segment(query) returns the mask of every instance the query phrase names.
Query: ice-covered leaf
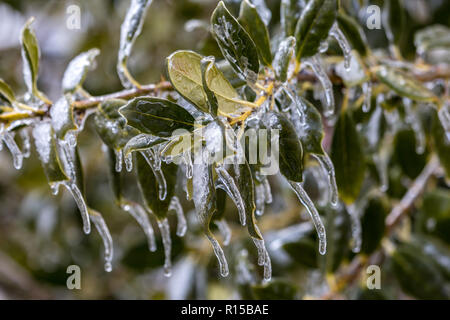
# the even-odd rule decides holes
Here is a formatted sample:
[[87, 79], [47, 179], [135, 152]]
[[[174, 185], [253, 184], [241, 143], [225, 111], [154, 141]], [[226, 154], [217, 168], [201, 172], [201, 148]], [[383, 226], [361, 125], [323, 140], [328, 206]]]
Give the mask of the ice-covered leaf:
[[100, 105], [94, 119], [96, 130], [102, 140], [107, 146], [116, 150], [122, 149], [130, 139], [139, 133], [135, 128], [126, 125], [126, 121], [120, 114], [118, 110], [128, 102], [118, 99], [112, 99], [104, 102]]
[[126, 144], [123, 149], [123, 152], [125, 157], [129, 156], [132, 152], [145, 150], [150, 148], [156, 145], [167, 141], [167, 140], [159, 137], [147, 134], [138, 134], [130, 139]]
[[34, 126], [33, 131], [33, 135], [35, 142], [36, 148], [47, 178], [50, 184], [65, 181], [69, 179], [63, 171], [56, 147], [56, 142], [54, 137], [54, 133], [50, 122], [40, 122]]
[[176, 181], [177, 167], [176, 165], [172, 164], [161, 163], [161, 171], [163, 172], [166, 183], [166, 195], [163, 201], [159, 196], [160, 185], [155, 174], [145, 158], [140, 153], [136, 153], [136, 160], [137, 174], [140, 190], [146, 206], [161, 220], [167, 217], [167, 215], [171, 199], [174, 194]]
[[123, 86], [129, 88], [137, 85], [137, 83], [130, 74], [127, 68], [127, 62], [131, 52], [134, 42], [141, 32], [147, 10], [153, 0], [131, 0], [131, 3], [121, 27], [120, 38], [120, 45], [118, 54], [117, 71]]
[[425, 87], [419, 82], [404, 72], [395, 68], [384, 66], [376, 67], [376, 75], [379, 80], [385, 84], [399, 95], [405, 97], [418, 101], [432, 101], [436, 99], [436, 98], [432, 91], [431, 91]]
[[321, 42], [325, 40], [328, 36], [329, 32], [335, 21], [337, 9], [337, 5], [336, 0], [310, 0], [304, 9], [299, 19], [295, 30], [296, 46], [296, 57], [298, 62], [305, 58], [313, 56], [318, 52]]
[[288, 73], [290, 62], [292, 58], [295, 51], [295, 44], [296, 42], [294, 37], [290, 36], [281, 42], [279, 45], [273, 61], [273, 66], [277, 79], [284, 83], [288, 80]]
[[441, 25], [433, 25], [422, 29], [415, 34], [414, 41], [415, 47], [416, 45], [418, 55], [426, 61], [426, 62], [434, 64], [443, 63], [450, 64], [449, 51], [450, 53], [450, 30], [447, 26]]
[[[203, 56], [191, 51], [176, 51], [167, 58], [167, 67], [169, 79], [174, 87], [184, 98], [190, 102], [200, 110], [204, 112], [209, 112], [208, 97], [203, 87], [201, 61]], [[205, 79], [207, 87], [215, 94], [218, 104], [219, 110], [226, 113], [233, 113], [241, 108], [237, 101], [238, 95], [236, 91], [215, 64], [209, 64], [205, 71]]]
[[13, 104], [15, 100], [15, 96], [14, 93], [10, 87], [4, 80], [0, 78], [0, 98], [4, 99], [7, 102], [11, 105]]
[[272, 129], [279, 130], [279, 162], [280, 172], [289, 180], [297, 182], [301, 182], [303, 179], [302, 172], [303, 174], [303, 149], [294, 127], [288, 118], [279, 113], [274, 112], [270, 112], [266, 113], [263, 119], [264, 123], [268, 129]]
[[383, 199], [379, 197], [372, 197], [369, 201], [367, 205], [361, 218], [362, 235], [362, 239], [361, 252], [369, 255], [375, 251], [380, 245], [385, 231], [385, 219], [388, 213], [388, 209], [387, 205]]
[[93, 69], [95, 61], [96, 56], [100, 53], [99, 49], [94, 48], [80, 54], [71, 60], [64, 73], [62, 83], [62, 87], [64, 92], [73, 92], [82, 85], [88, 71]]
[[308, 1], [306, 0], [282, 0], [280, 7], [280, 18], [282, 29], [284, 33], [284, 36], [293, 36], [295, 32], [296, 26], [305, 6]]
[[73, 108], [71, 105], [71, 99], [67, 96], [62, 96], [51, 106], [50, 111], [51, 122], [54, 130], [58, 139], [64, 139], [68, 131], [78, 129], [74, 122], [73, 113]]
[[189, 112], [177, 104], [166, 99], [151, 97], [139, 97], [130, 101], [120, 109], [120, 113], [126, 118], [127, 124], [139, 130], [144, 133], [162, 137], [170, 137], [173, 131], [180, 129], [193, 130], [194, 126], [194, 119]]
[[31, 24], [34, 20], [34, 18], [30, 18], [25, 25], [22, 30], [21, 41], [21, 50], [23, 62], [23, 70], [25, 83], [29, 92], [37, 96], [38, 89], [37, 88], [37, 80], [39, 69], [39, 63], [40, 53], [38, 44], [37, 39], [34, 32], [31, 27]]
[[219, 46], [223, 55], [229, 62], [239, 76], [246, 81], [255, 82], [259, 71], [259, 62], [257, 49], [253, 41], [245, 30], [231, 14], [221, 0], [213, 13], [211, 19], [212, 33], [218, 43]]
[[260, 16], [255, 6], [251, 4], [248, 0], [244, 0], [241, 4], [240, 14], [238, 20], [239, 22], [244, 28], [248, 33], [254, 42], [258, 51], [259, 57], [261, 62], [266, 66], [270, 66], [272, 62], [272, 56], [269, 38], [269, 34], [266, 26], [264, 22]]
[[208, 107], [209, 112], [213, 117], [217, 117], [218, 109], [219, 109], [218, 100], [214, 92], [210, 88], [211, 84], [211, 78], [212, 69], [215, 68], [214, 61], [215, 63], [215, 58], [211, 56], [212, 57], [206, 57], [201, 60], [202, 82], [203, 89], [207, 97]]
[[366, 168], [365, 157], [357, 129], [352, 116], [351, 111], [347, 110], [342, 112], [337, 123], [334, 134], [332, 143], [331, 158], [335, 168], [336, 174], [336, 180], [340, 197], [346, 203], [352, 203], [358, 197], [365, 175]]
[[345, 68], [345, 61], [341, 62], [336, 65], [336, 74], [341, 77], [344, 83], [347, 87], [351, 87], [355, 86], [360, 85], [370, 80], [370, 77], [366, 71], [362, 59], [356, 51], [352, 51], [351, 58], [349, 68]]
[[356, 20], [342, 11], [339, 11], [337, 18], [337, 22], [339, 27], [342, 31], [345, 36], [351, 44], [353, 49], [357, 51], [362, 57], [366, 57], [368, 50], [367, 45], [367, 41], [364, 33], [362, 29]]
[[256, 9], [258, 13], [258, 14], [261, 18], [266, 26], [268, 26], [270, 22], [272, 15], [271, 11], [268, 7], [265, 0], [250, 0], [250, 2]]

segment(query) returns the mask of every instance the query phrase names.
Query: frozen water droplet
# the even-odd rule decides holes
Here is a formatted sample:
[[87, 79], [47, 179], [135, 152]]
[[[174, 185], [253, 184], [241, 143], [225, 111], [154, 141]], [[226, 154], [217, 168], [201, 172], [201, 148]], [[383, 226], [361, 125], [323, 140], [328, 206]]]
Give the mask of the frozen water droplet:
[[264, 215], [263, 214], [265, 210], [265, 203], [266, 201], [265, 196], [264, 187], [262, 183], [258, 184], [255, 184], [255, 207], [256, 205], [255, 214], [258, 216]]
[[324, 109], [324, 116], [328, 117], [334, 114], [335, 110], [335, 103], [332, 83], [327, 74], [318, 55], [315, 55], [305, 61], [306, 65], [310, 66], [320, 82], [323, 88], [325, 95], [326, 101], [326, 105]]
[[219, 231], [223, 238], [223, 242], [224, 246], [228, 246], [230, 242], [231, 238], [231, 230], [228, 224], [225, 219], [221, 219], [219, 220], [215, 220], [214, 222], [218, 228]]
[[338, 204], [338, 191], [335, 177], [335, 173], [334, 166], [331, 160], [328, 155], [326, 153], [322, 154], [313, 154], [313, 155], [317, 160], [325, 173], [326, 173], [328, 180], [328, 182], [330, 202], [333, 207], [336, 207]]
[[319, 253], [323, 256], [326, 252], [326, 233], [325, 228], [322, 222], [319, 214], [314, 204], [306, 192], [303, 188], [300, 182], [289, 181], [289, 183], [299, 199], [302, 204], [304, 205], [312, 219], [312, 220], [317, 232], [319, 241]]
[[322, 41], [319, 47], [319, 51], [320, 53], [324, 53], [328, 50], [329, 46], [327, 41], [323, 41], [323, 43]]
[[224, 277], [228, 276], [229, 272], [228, 264], [224, 253], [223, 250], [220, 245], [216, 238], [210, 232], [206, 234], [206, 235], [211, 244], [212, 244], [214, 253], [217, 258], [219, 263], [220, 273], [222, 277]]
[[177, 218], [177, 236], [182, 237], [184, 236], [187, 230], [187, 223], [186, 219], [184, 215], [184, 212], [179, 199], [177, 196], [173, 196], [170, 202], [169, 206], [169, 210], [171, 210], [175, 211]]
[[90, 214], [90, 218], [94, 224], [101, 237], [103, 241], [104, 246], [105, 272], [111, 272], [112, 270], [113, 248], [113, 244], [111, 235], [109, 230], [101, 214], [96, 211], [92, 209], [89, 209]]
[[170, 277], [172, 273], [171, 252], [172, 243], [170, 233], [170, 228], [169, 223], [167, 218], [164, 219], [158, 222], [158, 226], [160, 230], [161, 235], [163, 244], [165, 257], [164, 268], [164, 274], [166, 277]]

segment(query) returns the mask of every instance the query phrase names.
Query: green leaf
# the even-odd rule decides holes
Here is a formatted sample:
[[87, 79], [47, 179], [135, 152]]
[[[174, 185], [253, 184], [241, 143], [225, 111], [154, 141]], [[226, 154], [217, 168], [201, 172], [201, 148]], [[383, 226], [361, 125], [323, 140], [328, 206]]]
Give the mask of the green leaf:
[[443, 276], [447, 281], [450, 281], [450, 251], [449, 247], [438, 239], [430, 236], [425, 236], [420, 234], [416, 234], [412, 239], [410, 245], [424, 255], [439, 269]]
[[212, 33], [218, 43], [219, 46], [223, 55], [229, 62], [239, 76], [245, 80], [256, 82], [259, 69], [258, 51], [253, 41], [245, 30], [231, 14], [221, 0], [213, 13], [211, 19]]
[[119, 109], [127, 103], [125, 100], [116, 99], [112, 99], [104, 102], [99, 106], [98, 111], [95, 115], [94, 120], [96, 130], [103, 142], [109, 147], [116, 150], [123, 148], [128, 141], [139, 133], [135, 128], [126, 125], [126, 120], [119, 114]]
[[150, 134], [162, 137], [170, 137], [174, 131], [180, 129], [193, 130], [194, 126], [194, 119], [189, 112], [177, 104], [168, 100], [152, 97], [139, 97], [128, 102], [125, 106], [121, 107], [119, 111], [127, 120], [127, 124], [139, 130], [144, 133]]
[[305, 6], [307, 1], [303, 0], [282, 0], [280, 7], [280, 20], [283, 32], [285, 37], [289, 36], [293, 36], [295, 33], [296, 26]]
[[[167, 58], [167, 69], [169, 79], [177, 92], [201, 111], [208, 113], [209, 111], [208, 97], [204, 89], [202, 75], [202, 69], [201, 64], [202, 56], [192, 51], [176, 51]], [[206, 82], [206, 86], [213, 92], [217, 100], [219, 111], [227, 113], [233, 113], [238, 111], [241, 107], [236, 100], [239, 95], [215, 64], [210, 64], [206, 70], [204, 77]]]
[[405, 17], [403, 7], [400, 0], [391, 0], [387, 1], [384, 1], [384, 5], [382, 15], [382, 20], [386, 35], [389, 41], [393, 44], [399, 45], [403, 33], [404, 35]]
[[418, 218], [418, 222], [417, 223], [422, 233], [429, 234], [439, 238], [446, 242], [448, 244], [450, 244], [450, 235], [448, 232], [450, 225], [450, 191], [440, 188], [436, 188], [435, 190], [428, 192], [424, 195]]
[[441, 166], [444, 168], [447, 178], [450, 179], [450, 134], [446, 133], [438, 116], [436, 111], [433, 111], [432, 126], [431, 132], [432, 131], [433, 142], [435, 149], [440, 161]]
[[151, 168], [143, 156], [138, 152], [136, 155], [137, 176], [140, 189], [145, 204], [156, 216], [160, 220], [166, 217], [171, 199], [174, 195], [176, 182], [177, 168], [176, 164], [167, 164], [164, 162], [161, 163], [161, 169], [167, 182], [167, 193], [164, 200], [160, 200], [159, 195], [159, 186], [156, 178]]
[[71, 100], [69, 96], [63, 96], [53, 104], [50, 109], [50, 114], [52, 125], [55, 131], [56, 135], [58, 139], [64, 139], [68, 131], [78, 129], [74, 122], [73, 112], [73, 108], [71, 105]]
[[158, 144], [166, 142], [168, 140], [158, 137], [147, 134], [138, 134], [127, 141], [126, 145], [123, 148], [124, 156], [128, 155], [132, 152], [145, 150], [150, 148]]
[[357, 129], [351, 113], [348, 109], [341, 113], [334, 132], [331, 151], [331, 158], [335, 168], [336, 174], [336, 180], [339, 192], [340, 198], [347, 204], [354, 202], [358, 196], [365, 176], [366, 166], [365, 157]]
[[62, 84], [63, 91], [66, 93], [69, 92], [73, 92], [83, 84], [85, 78], [88, 71], [92, 70], [95, 64], [95, 60], [96, 56], [100, 53], [100, 49], [94, 48], [80, 54], [73, 59], [69, 64], [64, 73]]
[[265, 66], [270, 66], [272, 62], [272, 56], [269, 38], [269, 34], [266, 26], [260, 16], [255, 6], [248, 2], [248, 0], [244, 0], [241, 4], [240, 13], [238, 20], [239, 22], [249, 34], [257, 48], [260, 60]]
[[205, 92], [207, 97], [209, 113], [215, 117], [217, 117], [217, 113], [219, 108], [218, 101], [213, 91], [209, 87], [212, 83], [211, 78], [215, 78], [211, 76], [213, 71], [210, 70], [215, 67], [214, 64], [215, 60], [214, 57], [206, 57], [201, 60], [202, 81], [203, 89]]
[[392, 267], [395, 275], [403, 291], [408, 294], [420, 299], [441, 299], [446, 300], [450, 298], [448, 290], [445, 286], [446, 282], [444, 277], [437, 266], [431, 262], [429, 257], [418, 251], [417, 249], [406, 244], [400, 244], [397, 248], [392, 257]]
[[319, 267], [318, 262], [318, 255], [315, 236], [312, 229], [310, 231], [301, 234], [293, 240], [287, 241], [282, 245], [283, 249], [295, 263], [299, 264], [304, 267], [312, 269], [316, 269]]
[[0, 78], [0, 98], [4, 99], [5, 100], [11, 105], [15, 102], [15, 97], [14, 93], [10, 87], [4, 80]]
[[390, 67], [385, 66], [381, 66], [376, 69], [375, 73], [378, 79], [385, 84], [399, 95], [405, 97], [418, 101], [432, 101], [436, 99], [434, 93], [425, 87], [419, 82], [407, 74], [397, 69]]
[[40, 53], [38, 44], [37, 39], [34, 32], [30, 26], [34, 19], [35, 18], [30, 18], [26, 23], [22, 30], [21, 41], [22, 48], [22, 52], [24, 79], [29, 92], [30, 92], [37, 96], [38, 89], [37, 88], [37, 80], [39, 69], [39, 63]]
[[217, 210], [213, 217], [214, 220], [219, 220], [223, 218], [225, 212], [226, 206], [226, 201], [227, 195], [225, 191], [219, 188], [220, 189], [216, 189], [216, 206]]
[[342, 11], [340, 11], [337, 16], [337, 21], [340, 29], [351, 44], [353, 49], [359, 53], [361, 57], [366, 57], [368, 50], [367, 44], [367, 40], [364, 33], [362, 29], [356, 20]]
[[394, 139], [394, 145], [393, 149], [394, 151], [392, 160], [399, 165], [402, 170], [409, 178], [414, 179], [419, 175], [426, 164], [426, 151], [422, 154], [417, 154], [416, 149], [416, 138], [413, 129], [403, 129], [398, 131]]
[[304, 9], [297, 24], [295, 32], [296, 44], [296, 58], [299, 62], [304, 58], [310, 57], [316, 54], [322, 41], [326, 40], [330, 30], [336, 18], [337, 8], [336, 0], [310, 0]]
[[279, 162], [280, 172], [289, 180], [297, 182], [301, 182], [303, 179], [302, 172], [303, 174], [303, 149], [295, 130], [295, 129], [291, 122], [284, 116], [282, 114], [270, 111], [271, 112], [266, 113], [263, 119], [265, 126], [269, 129], [274, 129], [278, 130], [279, 136]]
[[50, 122], [37, 122], [33, 129], [33, 136], [35, 140], [36, 149], [37, 151], [46, 176], [50, 185], [60, 182], [68, 180], [68, 178], [64, 172], [61, 165], [56, 147], [56, 142], [54, 138], [54, 133], [52, 128]]
[[381, 198], [377, 197], [372, 197], [369, 201], [361, 219], [362, 233], [362, 241], [361, 252], [369, 255], [375, 251], [379, 246], [383, 237], [385, 230], [385, 219], [388, 213], [387, 207], [385, 203]]
[[275, 73], [277, 79], [284, 83], [287, 81], [289, 65], [295, 51], [295, 46], [296, 42], [294, 37], [290, 36], [284, 40], [279, 44], [278, 50], [275, 55], [273, 62], [273, 66]]

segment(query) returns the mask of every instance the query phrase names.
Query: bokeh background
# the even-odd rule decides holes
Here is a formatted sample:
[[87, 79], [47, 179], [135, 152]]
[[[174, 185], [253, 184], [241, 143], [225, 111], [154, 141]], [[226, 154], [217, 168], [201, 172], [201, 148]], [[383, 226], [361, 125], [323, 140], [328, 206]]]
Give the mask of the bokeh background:
[[[173, 247], [173, 276], [165, 279], [162, 269], [164, 255], [161, 240], [158, 234], [158, 250], [153, 253], [149, 251], [144, 233], [132, 217], [115, 206], [108, 181], [106, 160], [101, 151], [101, 143], [93, 128], [91, 118], [79, 141], [86, 182], [88, 203], [103, 214], [113, 236], [115, 254], [112, 273], [104, 272], [102, 242], [96, 231], [86, 236], [82, 231], [80, 215], [70, 195], [64, 191], [57, 196], [52, 196], [35, 151], [20, 170], [15, 170], [8, 152], [3, 150], [0, 155], [0, 299], [184, 299], [188, 298], [235, 299], [249, 297], [247, 281], [257, 282], [261, 267], [255, 267], [256, 252], [244, 229], [239, 227], [235, 207], [229, 202], [226, 214], [234, 233], [233, 243], [225, 251], [231, 267], [230, 277], [224, 279], [220, 278], [212, 249], [201, 234], [190, 203], [183, 203], [188, 220], [189, 230], [187, 235], [180, 239], [175, 234], [175, 219], [171, 220]], [[84, 86], [93, 96], [122, 90], [116, 71], [116, 64], [120, 27], [130, 1], [126, 0], [81, 0], [77, 1], [51, 0], [0, 0], [0, 76], [18, 92], [24, 92], [19, 40], [21, 27], [30, 16], [35, 16], [34, 28], [41, 48], [39, 88], [53, 100], [60, 96], [62, 75], [69, 61], [79, 53], [94, 47], [101, 49], [96, 70], [90, 72]], [[270, 291], [261, 290], [251, 297], [270, 298], [320, 298], [330, 290], [329, 283], [317, 260], [317, 251], [308, 218], [294, 196], [277, 178], [272, 177], [274, 200], [259, 223], [266, 239], [272, 259], [276, 284]], [[177, 49], [192, 49], [207, 54], [220, 55], [206, 28], [201, 26], [191, 30], [195, 23], [185, 24], [192, 19], [207, 21], [217, 2], [213, 0], [154, 0], [148, 12], [141, 36], [137, 39], [129, 64], [131, 72], [141, 84], [158, 82], [164, 73], [165, 57]], [[403, 38], [402, 53], [407, 58], [414, 54], [413, 36], [415, 31], [435, 23], [449, 26], [450, 0], [407, 0], [407, 27]], [[388, 275], [383, 280], [383, 290], [375, 293], [363, 289], [364, 278], [347, 291], [341, 298], [408, 298]], [[68, 290], [66, 286], [67, 267], [73, 264], [80, 266], [82, 275], [81, 290]], [[442, 184], [438, 196], [431, 194], [430, 204], [440, 195], [440, 214], [448, 222], [450, 218], [450, 190]], [[67, 28], [67, 7], [77, 5], [81, 10], [81, 28], [73, 31]], [[372, 48], [386, 48], [387, 41], [382, 30], [365, 30]], [[269, 0], [268, 4], [272, 9], [271, 33], [277, 30], [279, 18], [279, 0]], [[130, 195], [136, 193], [136, 183], [132, 174], [127, 174], [126, 183]], [[450, 228], [446, 227], [438, 235], [448, 250]], [[423, 215], [436, 213], [436, 208], [420, 204], [417, 209]], [[238, 9], [239, 1], [229, 0], [230, 8]], [[345, 260], [349, 261], [352, 255], [348, 249]], [[184, 200], [180, 185], [179, 197]], [[370, 1], [381, 5], [383, 1]], [[297, 249], [303, 252], [299, 258]]]

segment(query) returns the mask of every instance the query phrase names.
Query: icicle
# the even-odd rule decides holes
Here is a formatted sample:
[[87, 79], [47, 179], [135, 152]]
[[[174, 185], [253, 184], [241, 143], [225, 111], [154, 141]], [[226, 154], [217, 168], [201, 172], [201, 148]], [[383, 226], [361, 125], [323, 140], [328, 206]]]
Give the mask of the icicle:
[[115, 163], [115, 168], [116, 172], [121, 172], [122, 170], [123, 157], [123, 153], [122, 150], [120, 150], [114, 149], [115, 157], [116, 158]]
[[216, 257], [218, 259], [221, 276], [224, 277], [228, 276], [229, 272], [228, 264], [222, 248], [217, 240], [212, 234], [210, 231], [209, 233], [205, 234], [213, 247], [213, 250]]
[[81, 215], [83, 223], [83, 229], [85, 233], [85, 234], [89, 234], [91, 230], [88, 209], [85, 200], [81, 192], [75, 182], [66, 182], [63, 184], [71, 194], [76, 203]]
[[412, 109], [412, 102], [410, 99], [404, 98], [403, 101], [405, 107], [406, 115], [406, 122], [410, 124], [415, 134], [416, 144], [416, 152], [419, 154], [423, 154], [425, 150], [426, 146], [426, 137], [421, 124], [418, 116], [415, 110]]
[[177, 233], [176, 231], [177, 236], [182, 237], [184, 236], [187, 230], [187, 224], [186, 219], [184, 215], [184, 212], [179, 199], [177, 196], [173, 196], [170, 202], [169, 206], [169, 210], [171, 210], [175, 211], [177, 218]]
[[312, 69], [314, 73], [315, 73], [321, 84], [325, 93], [326, 103], [327, 101], [324, 111], [325, 116], [328, 117], [334, 114], [335, 110], [335, 103], [332, 83], [331, 82], [323, 66], [319, 56], [315, 55], [305, 61], [305, 64], [309, 65]]
[[23, 162], [23, 155], [16, 143], [14, 139], [13, 133], [9, 132], [4, 132], [2, 136], [2, 138], [6, 145], [10, 151], [13, 158], [13, 162], [15, 169], [19, 170], [22, 166]]
[[93, 222], [103, 241], [104, 246], [105, 264], [105, 272], [111, 272], [112, 270], [113, 248], [113, 244], [111, 235], [107, 226], [101, 214], [91, 209], [90, 210], [90, 217]]
[[224, 189], [227, 193], [232, 199], [236, 206], [238, 210], [239, 215], [241, 224], [245, 227], [246, 222], [245, 209], [244, 202], [234, 180], [231, 176], [227, 171], [223, 165], [217, 165], [215, 169], [218, 175], [220, 181], [223, 185]]
[[334, 24], [330, 31], [330, 34], [335, 38], [342, 50], [344, 55], [344, 66], [347, 71], [350, 71], [350, 64], [352, 56], [351, 51], [351, 47], [347, 39], [343, 33], [340, 29], [337, 23], [334, 23]]
[[283, 89], [284, 91], [288, 96], [291, 99], [292, 103], [296, 105], [296, 107], [294, 110], [298, 113], [300, 122], [300, 125], [304, 125], [306, 120], [305, 118], [304, 111], [304, 104], [300, 102], [297, 95], [294, 90], [290, 89], [288, 86], [284, 85], [283, 84]]
[[264, 177], [262, 181], [262, 183], [264, 187], [265, 203], [269, 204], [273, 202], [271, 188], [268, 180], [267, 177]]
[[267, 282], [271, 280], [272, 270], [270, 257], [265, 246], [265, 242], [264, 241], [254, 237], [252, 237], [252, 239], [257, 249], [258, 255], [258, 265], [263, 266], [264, 266], [264, 281]]
[[186, 166], [186, 177], [187, 179], [191, 179], [192, 178], [193, 170], [193, 164], [191, 155], [191, 151], [190, 150], [183, 153], [183, 160]]
[[330, 202], [333, 207], [336, 207], [338, 204], [338, 191], [336, 183], [334, 166], [331, 160], [328, 155], [325, 153], [323, 154], [313, 154], [313, 155], [317, 160], [325, 173], [326, 173], [328, 180], [328, 186], [330, 191], [329, 194]]
[[368, 111], [369, 113], [371, 105], [372, 87], [372, 83], [371, 81], [367, 81], [362, 84], [362, 88], [364, 96], [364, 102], [362, 110], [367, 113]]
[[322, 256], [326, 253], [326, 233], [325, 228], [322, 222], [319, 214], [312, 201], [302, 186], [300, 182], [289, 181], [289, 183], [298, 197], [300, 201], [305, 207], [310, 215], [312, 219], [318, 235], [319, 241], [319, 252]]
[[263, 214], [265, 210], [265, 206], [266, 200], [265, 196], [264, 187], [262, 183], [258, 184], [255, 184], [255, 205], [256, 207], [255, 214], [258, 216], [264, 215]]
[[231, 230], [228, 224], [225, 219], [221, 219], [219, 220], [215, 220], [214, 222], [218, 228], [219, 231], [223, 238], [223, 242], [224, 246], [226, 246], [230, 243], [231, 237]]
[[169, 223], [167, 218], [164, 219], [158, 222], [158, 226], [160, 230], [161, 235], [164, 249], [165, 256], [164, 269], [164, 274], [166, 277], [170, 277], [172, 273], [171, 253], [171, 249], [172, 243], [170, 235], [170, 228]]
[[28, 130], [24, 129], [20, 131], [20, 135], [22, 139], [23, 145], [23, 151], [22, 151], [24, 159], [25, 158], [29, 158], [30, 156], [31, 147], [30, 140], [30, 136]]
[[148, 215], [144, 208], [140, 205], [136, 203], [131, 203], [126, 202], [126, 203], [121, 204], [121, 208], [125, 211], [129, 213], [138, 223], [142, 228], [147, 238], [149, 249], [152, 252], [156, 251], [156, 244], [154, 232], [153, 228], [149, 220]]
[[362, 230], [361, 223], [359, 215], [359, 205], [358, 207], [354, 204], [353, 204], [347, 207], [347, 209], [351, 220], [352, 244], [352, 250], [355, 254], [356, 253], [360, 252], [361, 248], [362, 240]]
[[321, 206], [326, 206], [330, 201], [330, 189], [328, 180], [328, 176], [324, 178], [323, 172], [324, 170], [320, 167], [322, 166], [310, 166], [309, 171], [312, 175], [317, 185], [319, 192], [319, 197], [317, 201], [320, 207]]
[[149, 151], [150, 150], [143, 150], [145, 151], [141, 151], [141, 153], [151, 168], [153, 172], [158, 183], [159, 189], [159, 199], [163, 201], [166, 198], [167, 194], [167, 184], [163, 173], [160, 166], [158, 167], [158, 163], [154, 157], [154, 153]]
[[124, 161], [126, 166], [126, 170], [129, 172], [131, 172], [133, 168], [133, 160], [132, 153], [129, 153], [124, 156]]

